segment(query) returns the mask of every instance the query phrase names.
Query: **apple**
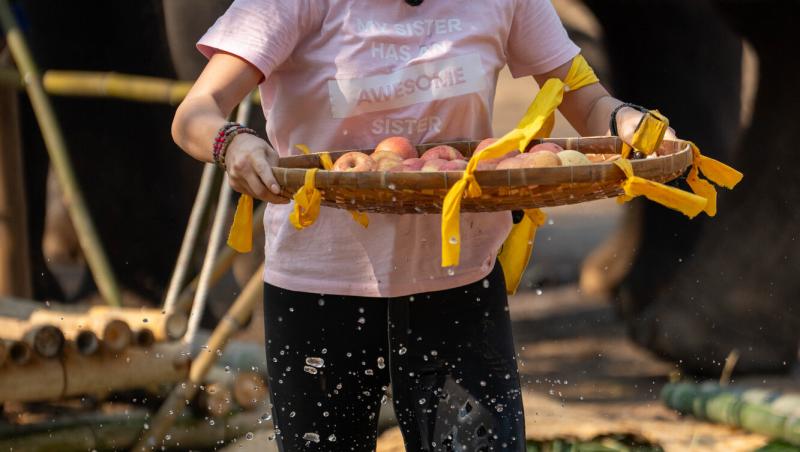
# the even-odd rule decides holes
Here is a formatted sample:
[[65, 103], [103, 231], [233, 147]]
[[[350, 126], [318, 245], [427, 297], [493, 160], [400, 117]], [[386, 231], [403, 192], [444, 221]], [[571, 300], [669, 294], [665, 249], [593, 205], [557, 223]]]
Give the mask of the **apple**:
[[496, 167], [497, 170], [512, 169], [526, 168], [530, 167], [529, 163], [526, 159], [519, 157], [514, 157], [502, 161], [497, 164]]
[[383, 140], [375, 147], [375, 152], [389, 151], [399, 155], [403, 160], [411, 158], [415, 158], [419, 156], [417, 150], [407, 138], [399, 136], [393, 136], [395, 137], [390, 137]]
[[448, 160], [437, 158], [432, 158], [427, 160], [426, 160], [424, 165], [421, 169], [421, 171], [426, 172], [433, 172], [442, 171], [442, 167], [450, 161]]
[[466, 169], [468, 164], [467, 160], [451, 160], [442, 166], [441, 171], [462, 171]]
[[403, 158], [399, 154], [389, 151], [378, 151], [371, 154], [371, 158], [377, 163], [377, 171], [387, 171], [393, 168], [398, 166], [402, 166]]
[[527, 153], [521, 154], [515, 157], [504, 160], [498, 164], [496, 169], [532, 168], [552, 167], [561, 166], [561, 161], [557, 155], [549, 151], [538, 151], [533, 153]]
[[557, 153], [557, 155], [561, 161], [564, 166], [588, 165], [592, 163], [583, 153], [573, 150], [565, 150]]
[[456, 159], [464, 160], [465, 158], [459, 151], [452, 147], [447, 145], [439, 145], [425, 151], [421, 157], [424, 160], [441, 159], [448, 160], [458, 160]]
[[483, 140], [478, 144], [475, 150], [475, 152], [477, 152], [487, 147], [497, 141], [497, 139], [495, 138], [490, 137]]
[[353, 172], [370, 171], [376, 170], [378, 165], [370, 156], [361, 152], [353, 151], [344, 154], [337, 159], [332, 167], [333, 171]]
[[563, 150], [563, 148], [557, 144], [553, 143], [545, 142], [547, 143], [541, 143], [534, 146], [527, 152], [531, 153], [541, 151], [548, 151], [553, 153], [557, 153]]
[[412, 159], [407, 159], [402, 162], [404, 167], [406, 167], [408, 171], [420, 171], [426, 162], [426, 161], [420, 158], [410, 158]]

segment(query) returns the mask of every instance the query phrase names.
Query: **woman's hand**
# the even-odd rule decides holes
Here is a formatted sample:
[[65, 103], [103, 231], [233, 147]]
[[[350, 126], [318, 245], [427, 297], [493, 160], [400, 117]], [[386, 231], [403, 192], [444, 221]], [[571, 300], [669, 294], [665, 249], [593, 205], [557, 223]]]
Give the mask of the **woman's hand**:
[[288, 198], [280, 195], [280, 188], [272, 172], [272, 167], [278, 164], [278, 154], [266, 141], [254, 135], [243, 133], [235, 136], [229, 145], [225, 157], [225, 164], [231, 187], [238, 192], [249, 195], [254, 198], [273, 203], [284, 204], [289, 202]]

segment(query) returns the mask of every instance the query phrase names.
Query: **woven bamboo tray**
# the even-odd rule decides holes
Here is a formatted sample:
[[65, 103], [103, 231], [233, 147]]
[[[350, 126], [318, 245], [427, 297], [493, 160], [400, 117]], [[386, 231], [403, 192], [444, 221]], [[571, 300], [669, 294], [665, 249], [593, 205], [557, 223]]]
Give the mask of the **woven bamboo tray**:
[[[500, 211], [566, 205], [622, 195], [621, 184], [626, 175], [611, 161], [579, 166], [478, 171], [474, 174], [482, 190], [481, 197], [462, 199], [461, 211], [470, 212]], [[368, 212], [403, 214], [408, 213], [440, 213], [446, 193], [462, 176], [462, 171], [434, 172], [338, 172], [321, 170], [316, 173], [315, 184], [322, 194], [322, 205]], [[692, 164], [692, 155], [689, 145], [682, 141], [666, 141], [667, 152], [657, 157], [631, 161], [636, 176], [663, 183], [677, 178]], [[272, 169], [286, 196], [292, 196], [304, 183], [307, 168], [322, 168], [318, 155], [309, 154], [281, 158], [278, 166]], [[530, 146], [543, 142], [550, 142], [588, 154], [620, 154], [621, 142], [618, 137], [587, 137], [583, 138], [556, 138], [533, 141]], [[420, 153], [439, 144], [447, 144], [456, 148], [466, 156], [470, 156], [477, 145], [477, 141], [445, 142], [416, 146]], [[330, 152], [333, 161], [348, 151]], [[372, 150], [361, 150], [369, 154]]]

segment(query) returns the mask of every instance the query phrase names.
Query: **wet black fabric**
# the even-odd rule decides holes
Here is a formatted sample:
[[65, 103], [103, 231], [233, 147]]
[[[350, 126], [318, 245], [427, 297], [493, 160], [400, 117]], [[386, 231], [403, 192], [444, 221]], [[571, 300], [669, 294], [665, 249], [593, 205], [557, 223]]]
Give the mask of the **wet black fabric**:
[[269, 378], [278, 443], [280, 451], [373, 451], [376, 443], [378, 412], [390, 388], [395, 410], [408, 451], [524, 451], [524, 423], [519, 382], [502, 271], [499, 263], [486, 279], [460, 288], [396, 298], [349, 297], [299, 293], [265, 284], [265, 321]]

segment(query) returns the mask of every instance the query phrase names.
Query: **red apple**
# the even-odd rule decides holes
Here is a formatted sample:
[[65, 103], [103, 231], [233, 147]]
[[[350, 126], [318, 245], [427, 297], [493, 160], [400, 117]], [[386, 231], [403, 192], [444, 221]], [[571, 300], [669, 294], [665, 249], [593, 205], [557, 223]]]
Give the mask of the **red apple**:
[[421, 171], [426, 172], [433, 172], [442, 171], [442, 167], [450, 161], [438, 158], [431, 158], [433, 159], [426, 160], [424, 165], [421, 169]]
[[418, 157], [418, 153], [416, 149], [406, 137], [394, 136], [385, 139], [378, 144], [375, 149], [375, 152], [388, 151], [398, 154], [403, 160]]
[[501, 161], [496, 166], [496, 170], [525, 168], [529, 167], [528, 162], [524, 159], [520, 157], [513, 157], [515, 158], [511, 158]]
[[401, 156], [393, 152], [389, 151], [378, 151], [371, 154], [372, 159], [377, 163], [377, 171], [387, 171], [393, 168], [398, 166], [402, 166], [403, 160]]
[[352, 151], [344, 154], [336, 160], [333, 166], [333, 171], [355, 172], [366, 171], [373, 171], [377, 169], [377, 163], [368, 155], [361, 152]]
[[407, 159], [402, 162], [404, 167], [408, 168], [407, 171], [420, 171], [426, 162], [420, 158], [410, 158], [412, 159]]
[[442, 166], [441, 171], [462, 171], [466, 169], [468, 164], [467, 160], [451, 160]]
[[553, 153], [557, 153], [563, 150], [563, 148], [555, 143], [545, 142], [547, 143], [541, 143], [534, 146], [527, 152], [531, 153], [541, 151], [548, 151]]
[[521, 154], [518, 158], [522, 159], [528, 162], [528, 167], [534, 168], [547, 167], [553, 167], [562, 166], [562, 163], [557, 154], [552, 152], [543, 150], [530, 153]]
[[475, 150], [475, 152], [477, 152], [487, 147], [497, 141], [497, 139], [495, 138], [490, 137], [483, 140], [478, 144]]
[[465, 159], [463, 155], [459, 151], [452, 147], [447, 145], [439, 145], [425, 151], [421, 157], [423, 160], [440, 159], [448, 160]]

